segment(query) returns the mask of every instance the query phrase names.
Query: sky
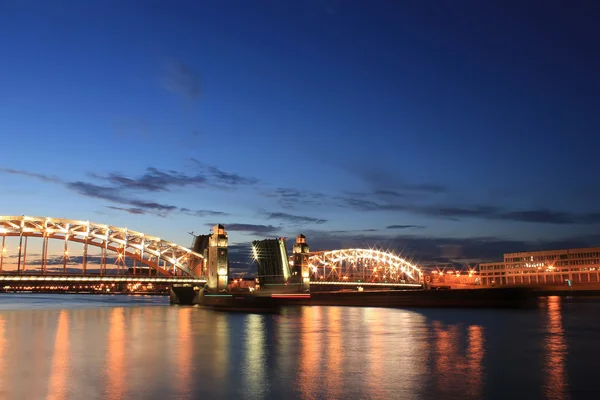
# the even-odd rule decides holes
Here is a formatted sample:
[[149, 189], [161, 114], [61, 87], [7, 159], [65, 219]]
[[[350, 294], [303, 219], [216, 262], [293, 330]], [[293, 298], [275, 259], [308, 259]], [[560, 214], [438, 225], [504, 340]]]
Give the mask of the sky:
[[194, 234], [208, 233], [214, 223], [223, 223], [229, 233], [232, 259], [247, 260], [251, 240], [304, 235], [313, 250], [369, 246], [401, 252], [419, 263], [471, 262], [502, 259], [502, 253], [524, 250], [599, 245], [600, 97], [600, 5], [590, 1], [420, 1], [264, 0], [152, 1], [26, 1], [0, 3], [0, 215], [27, 215], [86, 220], [132, 229], [189, 246]]

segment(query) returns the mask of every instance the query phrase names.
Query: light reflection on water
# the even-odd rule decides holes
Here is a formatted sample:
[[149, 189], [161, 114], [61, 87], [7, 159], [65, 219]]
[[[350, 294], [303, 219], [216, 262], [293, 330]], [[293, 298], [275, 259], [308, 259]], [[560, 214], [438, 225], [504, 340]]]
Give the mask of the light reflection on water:
[[570, 398], [567, 389], [567, 382], [565, 368], [565, 360], [567, 352], [567, 348], [562, 325], [561, 306], [559, 297], [550, 297], [548, 300], [548, 307], [546, 333], [546, 373], [548, 377], [544, 387], [546, 396], [550, 399], [562, 399], [566, 400]]
[[[0, 399], [193, 399], [197, 398], [274, 399], [336, 399], [340, 398], [399, 399], [439, 398], [450, 399], [501, 399], [513, 397], [569, 399], [576, 392], [596, 397], [598, 393], [593, 381], [576, 377], [597, 366], [596, 355], [600, 347], [595, 335], [582, 335], [577, 332], [599, 332], [600, 324], [595, 317], [600, 309], [600, 302], [570, 303], [555, 297], [543, 301], [539, 310], [403, 310], [368, 308], [309, 307], [285, 309], [280, 315], [234, 314], [213, 312], [196, 307], [174, 307], [149, 298], [147, 303], [114, 296], [99, 304], [97, 298], [86, 304], [88, 297], [47, 296], [43, 307], [29, 308], [29, 301], [40, 304], [34, 296], [11, 295], [1, 297], [0, 324]], [[570, 335], [576, 335], [579, 340], [570, 340]]]
[[244, 345], [245, 343], [245, 353], [244, 370], [243, 378], [245, 382], [244, 389], [245, 395], [249, 398], [264, 398], [265, 392], [268, 387], [266, 384], [267, 380], [263, 366], [267, 363], [265, 358], [267, 352], [265, 340], [265, 335], [264, 318], [256, 314], [251, 314], [246, 317], [246, 327]]
[[125, 347], [126, 343], [125, 340], [126, 336], [125, 331], [125, 317], [123, 308], [119, 307], [110, 310], [109, 323], [109, 328], [106, 357], [107, 355], [107, 362], [104, 370], [107, 374], [107, 392], [111, 399], [120, 399], [124, 397], [126, 379], [128, 372], [125, 366]]
[[69, 313], [66, 309], [59, 313], [55, 338], [54, 339], [54, 347], [51, 365], [48, 393], [47, 399], [52, 400], [59, 400], [65, 398], [68, 387], [69, 375], [71, 370], [70, 361], [70, 355], [71, 351], [70, 344]]

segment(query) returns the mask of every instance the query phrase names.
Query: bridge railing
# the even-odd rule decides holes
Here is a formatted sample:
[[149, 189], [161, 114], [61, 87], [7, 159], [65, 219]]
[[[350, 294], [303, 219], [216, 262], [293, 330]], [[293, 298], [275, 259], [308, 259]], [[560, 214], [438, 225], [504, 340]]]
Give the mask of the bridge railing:
[[137, 282], [142, 281], [146, 282], [169, 283], [206, 283], [206, 279], [202, 277], [166, 277], [132, 276], [93, 276], [71, 275], [56, 276], [50, 275], [8, 275], [2, 274], [0, 277], [0, 282]]

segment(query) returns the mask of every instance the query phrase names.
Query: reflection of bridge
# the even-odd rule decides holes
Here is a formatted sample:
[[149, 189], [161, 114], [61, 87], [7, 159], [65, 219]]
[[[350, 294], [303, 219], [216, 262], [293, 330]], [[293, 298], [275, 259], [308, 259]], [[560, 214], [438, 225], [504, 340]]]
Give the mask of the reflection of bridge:
[[[223, 225], [216, 225], [210, 235], [196, 236], [192, 249], [129, 229], [75, 220], [21, 216], [0, 216], [0, 281], [7, 283], [35, 285], [60, 284], [114, 284], [149, 283], [196, 288], [204, 286], [219, 291], [226, 291], [231, 288], [229, 284], [228, 239]], [[416, 265], [392, 253], [369, 249], [351, 249], [310, 252], [304, 236], [298, 235], [292, 256], [289, 260], [284, 239], [255, 241], [252, 247], [254, 257], [258, 264], [258, 286], [284, 284], [293, 290], [309, 291], [310, 285], [363, 286], [420, 286], [423, 274]]]

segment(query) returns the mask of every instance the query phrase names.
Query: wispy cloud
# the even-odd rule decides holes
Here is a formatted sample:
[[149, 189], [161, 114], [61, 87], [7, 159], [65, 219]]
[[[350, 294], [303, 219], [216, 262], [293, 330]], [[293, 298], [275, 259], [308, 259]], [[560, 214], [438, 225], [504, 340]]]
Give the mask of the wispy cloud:
[[424, 226], [420, 225], [390, 225], [385, 228], [387, 229], [395, 230], [412, 229], [421, 229], [425, 228]]
[[177, 206], [160, 203], [156, 202], [140, 200], [131, 198], [120, 191], [119, 188], [113, 187], [96, 185], [88, 182], [76, 181], [66, 183], [66, 187], [84, 196], [94, 198], [107, 200], [116, 203], [129, 205], [135, 208], [149, 212], [153, 212], [163, 216], [167, 213], [178, 210]]
[[252, 185], [258, 183], [258, 179], [249, 177], [245, 177], [241, 175], [233, 173], [226, 172], [217, 168], [213, 166], [207, 166], [208, 173], [219, 183], [231, 186]]
[[345, 165], [338, 166], [370, 188], [374, 193], [387, 194], [394, 194], [403, 196], [426, 195], [440, 194], [449, 191], [448, 187], [440, 183], [420, 182], [413, 182], [400, 176], [397, 172], [388, 171], [379, 166], [375, 167], [363, 164], [350, 163]]
[[518, 222], [553, 224], [595, 224], [600, 223], [600, 212], [589, 212], [577, 213], [564, 211], [544, 209], [512, 210], [497, 206], [489, 205], [455, 206], [442, 205], [438, 206], [425, 206], [414, 203], [398, 201], [394, 202], [386, 202], [362, 198], [340, 197], [338, 205], [358, 211], [370, 212], [385, 211], [401, 211], [424, 216], [453, 220], [457, 221], [463, 219], [477, 219], [498, 220]]
[[[116, 205], [105, 206], [109, 209], [138, 215], [151, 214], [163, 217], [171, 213], [179, 213], [196, 217], [217, 216], [229, 215], [225, 212], [210, 210], [195, 210], [174, 205], [140, 199], [133, 196], [131, 192], [149, 192], [166, 191], [173, 187], [200, 184], [201, 180], [198, 176], [189, 177], [175, 171], [161, 172], [154, 168], [149, 168], [146, 174], [136, 178], [130, 178], [113, 172], [107, 176], [91, 175], [97, 179], [107, 183], [102, 185], [90, 182], [78, 181], [68, 181], [38, 173], [2, 168], [0, 172], [24, 176], [46, 182], [58, 184], [73, 192], [83, 196], [107, 201]], [[191, 182], [187, 182], [185, 178], [190, 178]]]
[[275, 219], [284, 221], [295, 224], [305, 224], [310, 223], [319, 224], [323, 224], [327, 222], [327, 220], [313, 217], [295, 215], [287, 213], [281, 212], [264, 212], [263, 215], [269, 220]]
[[324, 205], [329, 199], [326, 194], [314, 191], [301, 190], [292, 188], [275, 188], [277, 189], [263, 191], [262, 194], [267, 197], [276, 199], [279, 206], [286, 209], [290, 209], [305, 206], [317, 206]]
[[208, 181], [207, 177], [201, 174], [190, 175], [172, 170], [166, 171], [161, 171], [153, 167], [149, 167], [144, 174], [136, 177], [129, 177], [121, 173], [113, 172], [105, 176], [95, 174], [91, 174], [92, 177], [109, 182], [114, 188], [119, 189], [136, 190], [154, 192], [168, 191], [172, 188], [178, 188], [188, 186], [201, 186], [206, 185]]
[[216, 186], [236, 187], [241, 186], [250, 186], [258, 184], [259, 180], [253, 177], [245, 176], [235, 173], [225, 171], [213, 165], [206, 164], [196, 159], [190, 159], [194, 167], [204, 172], [205, 176], [209, 178], [210, 183]]
[[189, 66], [180, 60], [173, 60], [166, 65], [162, 79], [162, 84], [165, 89], [169, 91], [180, 95], [186, 98], [193, 100], [199, 99], [202, 93], [202, 88], [200, 75], [192, 70]]
[[470, 207], [427, 207], [417, 208], [415, 211], [422, 214], [431, 216], [455, 219], [466, 218], [474, 218], [520, 222], [550, 224], [564, 225], [577, 224], [595, 224], [600, 223], [600, 212], [590, 212], [578, 213], [554, 210], [543, 209], [513, 210], [504, 209], [499, 207], [481, 205]]
[[0, 172], [2, 172], [14, 175], [19, 175], [40, 180], [40, 181], [52, 183], [60, 183], [63, 181], [56, 177], [51, 176], [43, 174], [37, 173], [21, 170], [16, 170], [9, 168], [0, 168]]
[[218, 216], [226, 216], [230, 214], [228, 213], [218, 211], [208, 210], [193, 210], [186, 208], [180, 208], [179, 211], [184, 214], [197, 217]]
[[114, 210], [126, 212], [131, 214], [140, 215], [146, 214], [146, 213], [143, 209], [132, 207], [124, 207], [110, 206], [106, 206], [106, 208]]
[[369, 232], [379, 232], [379, 230], [374, 228], [368, 228], [364, 229], [358, 229], [340, 230], [336, 230], [328, 231], [329, 233], [334, 234], [353, 234]]
[[357, 211], [403, 211], [409, 209], [410, 205], [401, 203], [384, 202], [385, 203], [372, 200], [365, 196], [355, 197], [340, 196], [336, 198], [338, 206], [353, 209]]

